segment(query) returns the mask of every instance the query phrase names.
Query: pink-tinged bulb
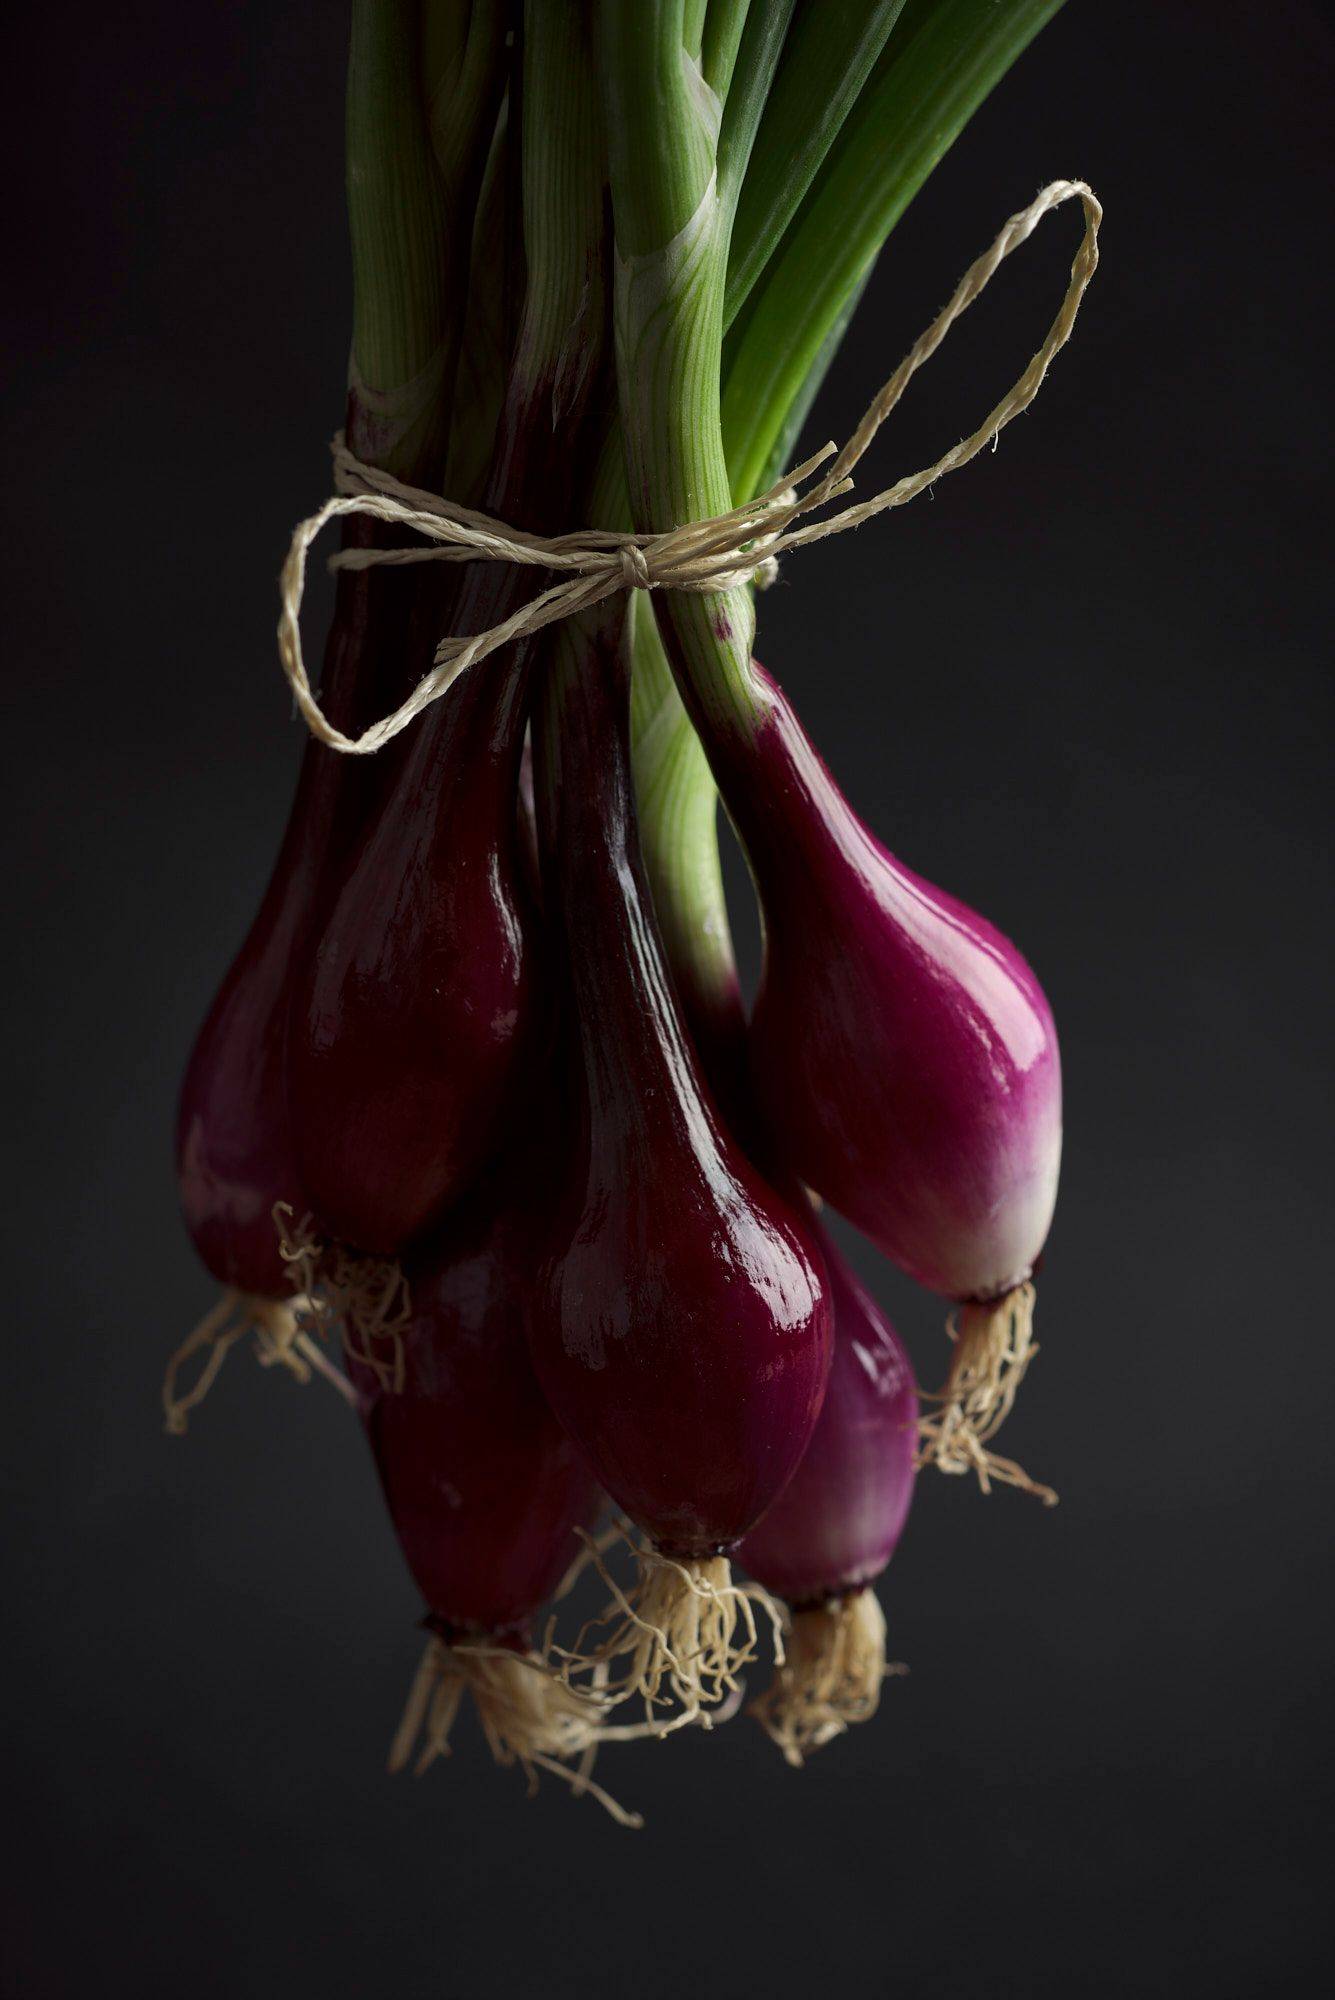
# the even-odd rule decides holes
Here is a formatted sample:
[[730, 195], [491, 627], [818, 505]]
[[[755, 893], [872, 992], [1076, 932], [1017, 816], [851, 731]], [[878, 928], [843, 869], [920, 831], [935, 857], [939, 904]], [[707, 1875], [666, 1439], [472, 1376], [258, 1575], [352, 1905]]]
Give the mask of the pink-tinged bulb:
[[1046, 1239], [1056, 1197], [1061, 1147], [1060, 1061], [1051, 1012], [1036, 979], [1019, 952], [985, 920], [903, 867], [860, 823], [815, 752], [783, 692], [756, 668], [766, 701], [754, 733], [732, 732], [711, 748], [727, 803], [746, 847], [764, 912], [766, 954], [748, 1042], [752, 1088], [774, 1141], [797, 1173], [919, 1282], [954, 1299], [988, 1299], [1027, 1277]]
[[533, 1614], [549, 1599], [578, 1549], [575, 1528], [592, 1524], [602, 1503], [590, 1470], [542, 1396], [528, 1356], [525, 1319], [532, 1278], [527, 1254], [534, 1228], [506, 1182], [491, 1179], [451, 1215], [446, 1226], [404, 1263], [412, 1314], [404, 1338], [403, 1387], [389, 1391], [366, 1366], [350, 1361], [388, 1508], [408, 1565], [442, 1638], [485, 1633], [525, 1642]]
[[799, 1609], [862, 1589], [882, 1573], [899, 1542], [913, 1496], [918, 1403], [910, 1364], [893, 1327], [847, 1266], [825, 1231], [819, 1237], [835, 1321], [834, 1352], [826, 1398], [812, 1439], [792, 1480], [741, 1546], [741, 1563], [758, 1582]]
[[546, 731], [541, 791], [544, 835], [565, 932], [579, 1077], [579, 1138], [559, 1171], [564, 1190], [530, 1334], [535, 1365], [548, 1398], [589, 1458], [607, 1492], [665, 1554], [696, 1560], [733, 1548], [792, 1476], [812, 1434], [829, 1370], [830, 1318], [818, 1256], [808, 1226], [766, 1185], [728, 1133], [701, 1078], [666, 969], [641, 870], [631, 797], [622, 670], [616, 656], [591, 648], [579, 654], [553, 702], [560, 715], [559, 743]]

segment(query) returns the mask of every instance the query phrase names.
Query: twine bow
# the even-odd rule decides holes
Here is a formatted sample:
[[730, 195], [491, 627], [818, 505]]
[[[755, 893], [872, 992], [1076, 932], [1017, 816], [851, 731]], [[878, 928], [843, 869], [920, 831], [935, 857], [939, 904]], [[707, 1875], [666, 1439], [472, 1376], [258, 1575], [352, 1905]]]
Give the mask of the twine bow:
[[[336, 495], [295, 529], [281, 578], [280, 659], [299, 710], [316, 739], [344, 754], [371, 754], [395, 737], [473, 665], [513, 641], [590, 608], [621, 591], [667, 589], [706, 594], [738, 587], [791, 550], [857, 527], [880, 514], [907, 504], [939, 478], [966, 465], [1033, 401], [1057, 352], [1066, 344], [1097, 263], [1101, 204], [1084, 181], [1051, 182], [1026, 208], [1009, 218], [989, 248], [971, 265], [948, 302], [872, 401], [841, 451], [829, 442], [765, 493], [724, 514], [659, 533], [629, 534], [584, 529], [553, 537], [533, 535], [398, 480], [354, 457], [340, 432], [333, 445]], [[472, 637], [446, 636], [436, 647], [431, 667], [402, 705], [357, 736], [348, 736], [330, 724], [313, 692], [303, 656], [299, 622], [309, 548], [330, 520], [356, 513], [420, 533], [428, 546], [404, 549], [350, 548], [332, 557], [331, 568], [360, 568], [430, 561], [501, 561], [554, 572], [557, 579], [501, 622]], [[1086, 224], [1062, 304], [1041, 346], [1017, 381], [972, 434], [920, 472], [906, 475], [868, 500], [797, 526], [853, 487], [851, 475], [917, 372], [1015, 249], [1028, 239], [1044, 216], [1072, 198], [1081, 201]], [[835, 462], [819, 480], [814, 475], [833, 457]]]

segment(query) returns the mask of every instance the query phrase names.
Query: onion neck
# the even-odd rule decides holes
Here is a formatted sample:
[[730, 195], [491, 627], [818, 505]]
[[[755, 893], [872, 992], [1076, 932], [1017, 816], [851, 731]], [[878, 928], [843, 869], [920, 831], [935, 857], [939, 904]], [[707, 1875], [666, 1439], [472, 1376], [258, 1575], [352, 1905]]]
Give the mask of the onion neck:
[[831, 886], [865, 874], [884, 854], [854, 811], [811, 742], [785, 694], [757, 662], [751, 671], [759, 702], [755, 723], [745, 731], [714, 731], [709, 738], [710, 764], [751, 866], [761, 901], [774, 910], [799, 890], [826, 894]]
[[723, 879], [717, 832], [717, 794], [703, 747], [682, 706], [650, 608], [641, 600], [632, 602], [632, 722], [637, 799], [645, 862], [664, 945], [684, 1008], [711, 1078], [728, 1066], [746, 1030]]
[[563, 913], [569, 974], [582, 1040], [590, 1114], [600, 1150], [615, 1159], [623, 1144], [631, 1158], [657, 1157], [674, 1136], [678, 1153], [702, 1161], [716, 1158], [719, 1137], [702, 1094], [695, 1058], [669, 977], [642, 869], [629, 752], [628, 649], [622, 602], [565, 622], [555, 633], [552, 661], [544, 677], [537, 742], [539, 816], [553, 875], [554, 903]]

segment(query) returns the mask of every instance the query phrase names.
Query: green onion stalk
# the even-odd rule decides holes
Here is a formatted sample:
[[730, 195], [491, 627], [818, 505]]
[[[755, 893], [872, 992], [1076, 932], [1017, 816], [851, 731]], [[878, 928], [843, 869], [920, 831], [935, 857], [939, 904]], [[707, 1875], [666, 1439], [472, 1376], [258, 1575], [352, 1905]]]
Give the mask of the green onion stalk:
[[504, 77], [504, 9], [499, 0], [437, 0], [423, 11], [410, 0], [354, 0], [345, 121], [348, 207], [353, 270], [353, 327], [350, 366], [350, 444], [362, 459], [415, 483], [440, 484], [467, 305], [471, 220], [495, 125]]

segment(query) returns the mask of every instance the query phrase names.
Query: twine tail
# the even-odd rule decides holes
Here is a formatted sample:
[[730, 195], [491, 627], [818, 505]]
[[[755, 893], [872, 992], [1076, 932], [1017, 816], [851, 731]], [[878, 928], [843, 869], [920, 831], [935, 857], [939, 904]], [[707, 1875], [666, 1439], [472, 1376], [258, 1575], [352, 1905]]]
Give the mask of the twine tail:
[[1020, 1385], [1039, 1349], [1033, 1338], [1034, 1286], [1027, 1280], [994, 1302], [965, 1304], [947, 1327], [955, 1346], [945, 1389], [927, 1399], [939, 1405], [937, 1413], [920, 1418], [917, 1468], [932, 1465], [951, 1475], [975, 1474], [982, 1492], [990, 1493], [993, 1480], [1029, 1493], [1051, 1507], [1059, 1500], [1055, 1490], [1032, 1479], [1017, 1463], [987, 1449], [1011, 1411]]

